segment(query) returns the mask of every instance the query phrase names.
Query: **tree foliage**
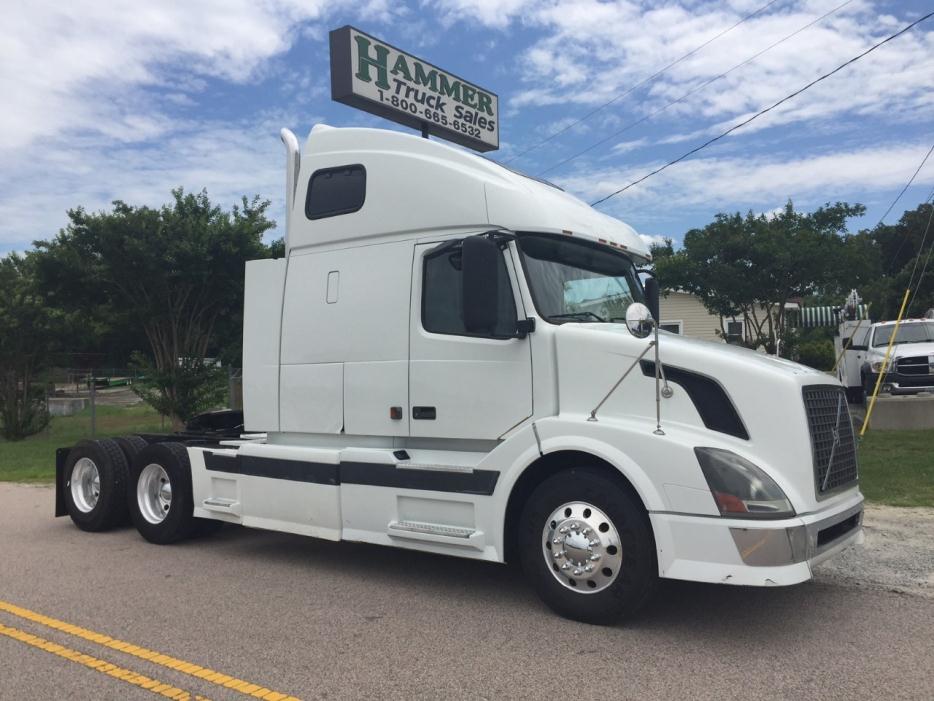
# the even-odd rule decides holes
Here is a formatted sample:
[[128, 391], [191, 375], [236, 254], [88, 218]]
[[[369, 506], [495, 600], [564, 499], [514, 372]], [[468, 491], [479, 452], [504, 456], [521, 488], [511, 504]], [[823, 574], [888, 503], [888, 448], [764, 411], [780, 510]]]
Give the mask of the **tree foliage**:
[[0, 435], [9, 440], [18, 440], [38, 432], [48, 424], [49, 418], [46, 406], [44, 388], [36, 381], [62, 334], [62, 319], [45, 304], [35, 278], [34, 256], [12, 254], [0, 260]]
[[785, 332], [785, 306], [790, 299], [833, 289], [836, 293], [872, 276], [872, 263], [865, 258], [866, 235], [848, 233], [847, 220], [864, 212], [862, 205], [829, 204], [810, 213], [797, 212], [790, 201], [781, 211], [770, 215], [748, 213], [718, 214], [713, 222], [701, 229], [690, 230], [685, 236], [683, 248], [677, 251], [661, 248], [654, 266], [664, 287], [683, 290], [698, 296], [710, 313], [721, 317], [721, 333], [725, 334], [723, 319], [735, 317], [743, 319], [746, 332], [743, 344], [751, 348], [763, 347], [772, 354], [781, 343]]
[[96, 320], [117, 319], [143, 330], [148, 346], [149, 388], [142, 388], [143, 397], [178, 423], [187, 419], [203, 404], [196, 386], [212, 374], [206, 358], [219, 358], [229, 363], [239, 363], [242, 329], [244, 264], [247, 260], [269, 257], [271, 252], [261, 238], [275, 224], [265, 216], [269, 203], [256, 197], [227, 212], [211, 203], [206, 192], [186, 193], [180, 188], [172, 191], [173, 201], [161, 208], [139, 207], [116, 201], [111, 212], [90, 213], [81, 208], [68, 211], [69, 224], [52, 240], [36, 242], [38, 272], [52, 303], [66, 309], [79, 309]]
[[922, 203], [916, 209], [905, 211], [897, 223], [890, 225], [879, 225], [867, 233], [874, 243], [879, 274], [874, 283], [868, 286], [862, 295], [873, 303], [874, 317], [884, 319], [896, 318], [905, 291], [910, 286], [914, 293], [911, 299], [907, 315], [919, 315], [934, 307], [934, 209], [934, 203]]

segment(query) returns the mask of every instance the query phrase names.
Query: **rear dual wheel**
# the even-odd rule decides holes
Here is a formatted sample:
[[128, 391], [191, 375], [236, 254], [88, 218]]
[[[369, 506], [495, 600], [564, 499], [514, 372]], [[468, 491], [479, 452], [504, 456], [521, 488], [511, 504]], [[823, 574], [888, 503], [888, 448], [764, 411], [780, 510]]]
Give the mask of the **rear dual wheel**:
[[180, 443], [164, 442], [147, 445], [136, 457], [130, 471], [129, 509], [132, 520], [138, 531], [147, 541], [157, 544], [168, 544], [218, 529], [223, 525], [218, 521], [194, 518], [193, 513], [193, 501], [190, 463], [187, 448]]
[[64, 493], [66, 508], [73, 522], [82, 530], [93, 532], [104, 531], [125, 522], [127, 517], [126, 490], [129, 469], [126, 457], [118, 444], [112, 439], [79, 441], [69, 453], [65, 465]]

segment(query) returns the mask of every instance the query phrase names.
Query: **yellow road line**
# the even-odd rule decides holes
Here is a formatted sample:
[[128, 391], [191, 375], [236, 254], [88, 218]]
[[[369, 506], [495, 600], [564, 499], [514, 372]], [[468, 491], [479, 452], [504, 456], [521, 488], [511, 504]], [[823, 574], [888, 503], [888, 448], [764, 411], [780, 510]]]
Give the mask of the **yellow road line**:
[[160, 682], [128, 669], [122, 668], [97, 658], [46, 640], [23, 631], [0, 624], [0, 634], [77, 663], [94, 670], [159, 695], [178, 701], [208, 701], [203, 696], [193, 695], [186, 691]]
[[147, 661], [209, 682], [266, 701], [300, 701], [297, 698], [197, 665], [70, 624], [0, 600], [0, 611], [16, 616], [83, 639], [139, 658]]

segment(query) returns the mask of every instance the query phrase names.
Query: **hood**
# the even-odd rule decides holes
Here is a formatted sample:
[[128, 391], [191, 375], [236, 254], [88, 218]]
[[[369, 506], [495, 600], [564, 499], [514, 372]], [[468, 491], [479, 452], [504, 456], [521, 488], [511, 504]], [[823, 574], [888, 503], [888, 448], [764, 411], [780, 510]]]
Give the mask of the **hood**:
[[[934, 342], [918, 342], [894, 345], [891, 357], [894, 359], [905, 357], [922, 356], [927, 356], [934, 355]], [[878, 346], [871, 349], [872, 355], [881, 357], [885, 355], [886, 350], [886, 346]]]
[[[659, 357], [668, 374], [673, 396], [661, 400], [662, 426], [669, 438], [696, 446], [721, 447], [742, 454], [773, 475], [799, 509], [815, 506], [812, 448], [802, 390], [805, 385], [841, 385], [833, 376], [793, 362], [722, 343], [703, 341], [667, 333], [660, 333]], [[655, 380], [651, 365], [632, 364], [649, 345], [651, 338], [637, 339], [621, 324], [567, 324], [556, 329], [560, 413], [587, 417], [628, 368], [633, 368], [599, 410], [599, 421], [618, 419], [628, 425], [643, 424], [649, 433], [655, 428], [656, 412]], [[735, 427], [737, 415], [741, 429], [730, 432], [717, 428], [725, 404]], [[654, 348], [649, 348], [642, 361], [654, 361]], [[687, 391], [691, 382], [693, 395]], [[736, 412], [730, 415], [729, 404]]]

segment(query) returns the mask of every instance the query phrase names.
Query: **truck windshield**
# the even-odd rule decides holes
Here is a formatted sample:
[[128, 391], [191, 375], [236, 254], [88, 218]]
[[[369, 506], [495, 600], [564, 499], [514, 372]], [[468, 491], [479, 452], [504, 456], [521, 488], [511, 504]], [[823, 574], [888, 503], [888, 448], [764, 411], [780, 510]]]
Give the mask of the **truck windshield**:
[[620, 252], [615, 252], [589, 242], [555, 235], [520, 233], [518, 242], [533, 299], [539, 314], [549, 322], [558, 324], [570, 322], [624, 322], [627, 308], [634, 302], [643, 302], [643, 291], [631, 258]]
[[[896, 345], [901, 344], [928, 342], [934, 342], [934, 322], [917, 323], [905, 324], [900, 326], [894, 342]], [[895, 324], [878, 327], [875, 331], [872, 345], [876, 347], [888, 344], [895, 327]]]

